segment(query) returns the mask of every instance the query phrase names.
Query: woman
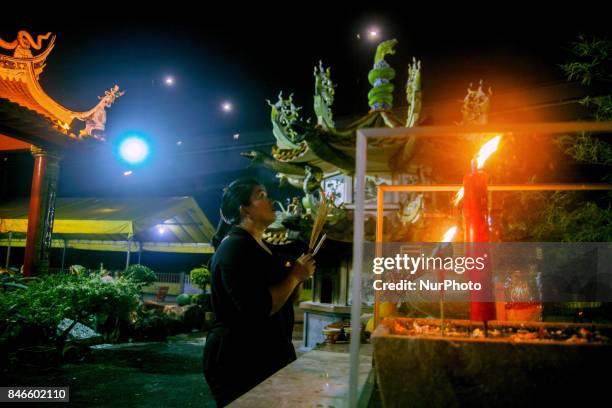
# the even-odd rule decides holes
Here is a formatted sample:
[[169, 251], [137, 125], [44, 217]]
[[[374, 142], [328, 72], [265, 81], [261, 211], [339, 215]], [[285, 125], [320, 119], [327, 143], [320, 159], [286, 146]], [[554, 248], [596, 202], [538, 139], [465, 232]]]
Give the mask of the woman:
[[214, 240], [216, 251], [211, 262], [211, 296], [215, 322], [207, 337], [204, 349], [204, 375], [218, 405], [223, 407], [296, 358], [292, 343], [293, 317], [291, 295], [301, 282], [311, 277], [314, 272], [314, 261], [310, 255], [303, 255], [295, 263], [290, 263], [275, 256], [262, 240], [263, 231], [276, 219], [273, 205], [263, 186], [253, 179], [243, 179], [232, 182], [224, 191], [221, 206], [221, 222]]

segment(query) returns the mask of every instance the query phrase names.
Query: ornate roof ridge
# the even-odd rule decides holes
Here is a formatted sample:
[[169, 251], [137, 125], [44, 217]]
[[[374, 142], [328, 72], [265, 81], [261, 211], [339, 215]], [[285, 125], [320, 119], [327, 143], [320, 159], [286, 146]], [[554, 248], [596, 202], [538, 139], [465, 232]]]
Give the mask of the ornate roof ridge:
[[[8, 42], [0, 38], [0, 49], [14, 50], [12, 56], [0, 54], [0, 98], [9, 100], [48, 118], [65, 134], [72, 137], [80, 138], [89, 136], [98, 139], [104, 140], [103, 133], [106, 121], [106, 114], [105, 109], [111, 106], [116, 98], [124, 94], [117, 85], [106, 91], [104, 95], [98, 97], [99, 101], [92, 109], [84, 112], [78, 112], [67, 108], [48, 95], [43, 89], [38, 80], [45, 66], [46, 59], [55, 45], [55, 36], [50, 33], [38, 35], [36, 40], [26, 31], [18, 31], [17, 37], [14, 41]], [[71, 133], [71, 125], [75, 118], [85, 123], [85, 129], [80, 131], [78, 135]], [[33, 55], [31, 49], [40, 50], [44, 41], [50, 39], [45, 50], [35, 56]], [[26, 85], [17, 87], [17, 82]]]

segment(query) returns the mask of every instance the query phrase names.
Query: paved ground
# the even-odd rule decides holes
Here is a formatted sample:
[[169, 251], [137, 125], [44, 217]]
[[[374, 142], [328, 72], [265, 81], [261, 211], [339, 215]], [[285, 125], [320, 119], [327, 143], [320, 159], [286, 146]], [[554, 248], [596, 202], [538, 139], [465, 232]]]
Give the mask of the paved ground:
[[[149, 408], [168, 407], [215, 407], [214, 401], [202, 374], [202, 352], [205, 340], [204, 333], [194, 333], [171, 337], [167, 342], [119, 344], [96, 349], [82, 362], [44, 370], [37, 369], [9, 375], [0, 375], [0, 386], [70, 386], [70, 403], [55, 404], [45, 403], [45, 406], [70, 407], [110, 407], [114, 408], [135, 407]], [[298, 308], [294, 330], [294, 344], [299, 356], [303, 329], [303, 315]], [[14, 405], [23, 408], [25, 404]]]
[[[202, 332], [188, 335], [173, 336], [167, 343], [139, 343], [114, 345], [104, 348], [94, 349], [86, 360], [77, 364], [68, 364], [58, 368], [25, 372], [8, 376], [0, 375], [0, 386], [70, 386], [70, 403], [51, 404], [45, 403], [45, 407], [102, 407], [113, 408], [136, 407], [140, 408], [201, 407], [215, 407], [214, 401], [202, 375], [202, 350], [205, 339]], [[297, 351], [302, 341], [296, 338], [302, 330], [298, 322], [294, 336], [294, 345]], [[382, 406], [377, 393], [368, 406], [377, 408]], [[26, 407], [38, 404], [0, 404], [4, 406]]]
[[166, 343], [144, 343], [117, 345], [104, 349], [97, 349], [83, 362], [76, 364], [70, 364], [54, 369], [29, 373], [15, 374], [2, 379], [2, 385], [41, 386], [70, 386], [70, 404], [45, 404], [45, 406], [104, 407], [122, 408], [127, 407], [155, 408], [160, 407], [215, 407], [214, 401], [203, 378], [201, 361], [204, 338], [201, 333], [173, 337]]
[[[169, 338], [168, 342], [120, 344], [96, 349], [82, 362], [75, 364], [67, 364], [57, 368], [42, 370], [32, 370], [6, 376], [0, 375], [0, 386], [70, 386], [70, 404], [45, 404], [45, 406], [72, 407], [110, 407], [114, 408], [133, 407], [152, 408], [165, 407], [215, 407], [214, 401], [202, 374], [202, 352], [205, 340], [204, 333], [193, 333], [186, 335], [180, 335]], [[298, 318], [294, 329], [294, 345], [297, 351], [301, 344], [303, 322]], [[24, 404], [14, 405], [23, 408]]]

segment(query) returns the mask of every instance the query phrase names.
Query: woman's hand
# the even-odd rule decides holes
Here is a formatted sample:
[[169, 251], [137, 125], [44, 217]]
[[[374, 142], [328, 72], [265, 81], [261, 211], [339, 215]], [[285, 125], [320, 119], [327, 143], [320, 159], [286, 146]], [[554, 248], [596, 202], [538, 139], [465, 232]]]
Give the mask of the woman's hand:
[[296, 261], [292, 270], [292, 274], [301, 282], [311, 278], [314, 273], [315, 269], [315, 262], [311, 254], [302, 254]]
[[269, 289], [272, 301], [270, 312], [270, 316], [278, 312], [287, 301], [294, 290], [302, 282], [312, 277], [315, 269], [315, 262], [311, 254], [306, 254], [301, 256], [296, 261], [290, 273], [279, 283], [270, 287]]

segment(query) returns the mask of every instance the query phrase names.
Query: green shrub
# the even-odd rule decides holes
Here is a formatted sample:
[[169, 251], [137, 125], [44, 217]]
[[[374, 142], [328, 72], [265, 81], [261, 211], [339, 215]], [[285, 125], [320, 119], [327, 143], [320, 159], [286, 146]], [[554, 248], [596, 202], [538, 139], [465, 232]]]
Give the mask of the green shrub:
[[204, 290], [206, 289], [206, 285], [210, 284], [211, 273], [206, 267], [202, 266], [201, 267], [192, 269], [190, 273], [190, 279], [193, 284]]
[[67, 275], [60, 274], [43, 276], [27, 285], [27, 289], [4, 292], [0, 298], [0, 338], [4, 343], [20, 347], [43, 344], [55, 343], [59, 346], [64, 342], [69, 330], [63, 333], [57, 333], [57, 326], [64, 318], [85, 324], [97, 323], [96, 330], [110, 341], [116, 341], [120, 336], [119, 328], [130, 324], [134, 313], [139, 307], [139, 289], [137, 284], [125, 278], [120, 278], [110, 282], [104, 282], [98, 274], [86, 275]]
[[129, 266], [125, 272], [123, 276], [138, 284], [142, 285], [146, 285], [154, 282], [158, 279], [155, 274], [151, 269], [146, 266], [138, 264], [134, 264]]
[[212, 307], [210, 303], [210, 294], [206, 293], [201, 293], [203, 294], [195, 294], [191, 296], [191, 303], [199, 306], [205, 311], [211, 311]]
[[69, 270], [72, 275], [85, 275], [87, 271], [87, 268], [81, 265], [73, 265], [69, 267]]

